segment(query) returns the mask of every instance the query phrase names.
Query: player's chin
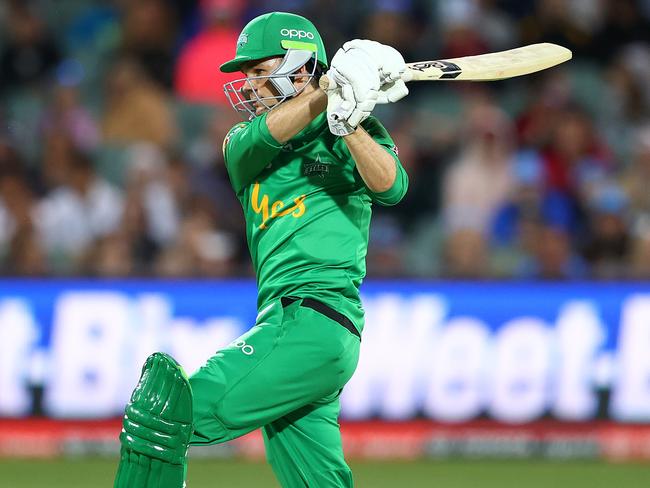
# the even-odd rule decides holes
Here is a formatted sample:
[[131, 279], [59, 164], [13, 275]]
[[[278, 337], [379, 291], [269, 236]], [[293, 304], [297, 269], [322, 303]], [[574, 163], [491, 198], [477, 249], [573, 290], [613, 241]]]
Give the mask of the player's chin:
[[275, 108], [278, 104], [271, 104], [273, 105], [256, 107], [255, 110], [255, 116], [258, 116], [263, 114], [269, 112]]

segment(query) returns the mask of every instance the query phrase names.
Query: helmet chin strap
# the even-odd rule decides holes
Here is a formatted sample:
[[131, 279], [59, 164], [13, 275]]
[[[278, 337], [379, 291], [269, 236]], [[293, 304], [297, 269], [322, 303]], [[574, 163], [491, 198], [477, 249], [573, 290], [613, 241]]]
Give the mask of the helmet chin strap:
[[280, 65], [270, 74], [270, 80], [273, 85], [283, 97], [291, 97], [298, 94], [292, 80], [289, 76], [301, 67], [307, 63], [314, 53], [308, 50], [288, 49]]

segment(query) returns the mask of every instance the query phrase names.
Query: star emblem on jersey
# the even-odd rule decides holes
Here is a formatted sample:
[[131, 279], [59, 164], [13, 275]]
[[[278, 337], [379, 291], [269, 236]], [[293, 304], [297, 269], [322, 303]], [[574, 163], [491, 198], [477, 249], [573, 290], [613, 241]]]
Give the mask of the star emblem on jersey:
[[315, 161], [309, 162], [305, 162], [303, 165], [303, 174], [306, 176], [312, 176], [316, 175], [322, 178], [324, 177], [326, 173], [329, 173], [329, 165], [333, 163], [327, 161], [321, 160], [320, 155], [318, 155]]

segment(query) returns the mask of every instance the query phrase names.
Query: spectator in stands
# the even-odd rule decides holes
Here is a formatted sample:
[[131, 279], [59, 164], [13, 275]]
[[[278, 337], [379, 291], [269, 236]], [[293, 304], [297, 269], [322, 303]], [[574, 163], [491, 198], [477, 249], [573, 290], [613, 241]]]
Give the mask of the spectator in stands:
[[[122, 225], [123, 238], [131, 245], [138, 262], [146, 266], [152, 263], [159, 250], [173, 243], [179, 231], [183, 204], [187, 199], [188, 187], [185, 164], [177, 160], [171, 168], [166, 155], [158, 146], [142, 142], [131, 149], [131, 158], [127, 172], [125, 207]], [[174, 172], [180, 173], [180, 177], [174, 178]]]
[[114, 66], [109, 75], [106, 97], [106, 106], [102, 122], [104, 142], [111, 143], [124, 144], [143, 141], [151, 142], [166, 148], [171, 147], [175, 140], [176, 130], [169, 99], [164, 92], [151, 82], [136, 61], [131, 58], [121, 58]]
[[564, 111], [553, 128], [549, 144], [541, 151], [546, 179], [546, 187], [551, 190], [557, 191], [576, 199], [580, 204], [580, 199], [584, 197], [590, 183], [602, 175], [607, 173], [613, 169], [608, 150], [594, 129], [593, 123], [583, 110], [573, 107]]
[[241, 19], [246, 3], [238, 0], [201, 0], [199, 4], [202, 21], [204, 25], [202, 30], [184, 46], [179, 56], [175, 70], [175, 88], [179, 96], [187, 101], [208, 103], [227, 104], [227, 99], [224, 94], [222, 88], [224, 84], [237, 78], [237, 74], [222, 73], [216, 68], [222, 63], [232, 58], [234, 48], [237, 44], [241, 25]]
[[512, 195], [508, 199], [495, 213], [491, 226], [492, 253], [491, 259], [495, 276], [517, 276], [522, 273], [530, 256], [535, 254], [540, 226], [544, 223], [552, 227], [570, 229], [576, 225], [577, 211], [573, 200], [561, 192], [546, 188], [543, 161], [538, 153], [531, 150], [519, 152], [514, 159], [512, 170], [514, 183]]
[[77, 86], [71, 85], [58, 85], [54, 88], [51, 102], [43, 115], [41, 124], [46, 137], [51, 134], [55, 137], [64, 134], [69, 138], [74, 146], [85, 151], [90, 151], [97, 147], [100, 141], [100, 134], [98, 125], [91, 113], [80, 103]]
[[83, 53], [93, 53], [103, 64], [104, 56], [113, 50], [119, 49], [121, 41], [121, 21], [118, 6], [127, 2], [119, 1], [113, 2], [84, 2], [78, 6], [69, 20], [65, 34], [66, 45], [72, 46], [72, 55], [77, 56]]
[[171, 2], [164, 0], [136, 0], [123, 3], [125, 10], [123, 20], [123, 53], [135, 60], [144, 70], [150, 79], [161, 87], [168, 89], [172, 88], [174, 53], [175, 45], [177, 35], [175, 17], [175, 13], [171, 6]]
[[33, 227], [25, 227], [17, 231], [11, 242], [8, 253], [6, 257], [6, 273], [12, 276], [37, 277], [47, 276], [52, 270], [48, 267], [47, 258], [36, 231]]
[[8, 38], [5, 46], [0, 53], [0, 91], [27, 88], [48, 78], [61, 59], [61, 54], [56, 40], [48, 34], [42, 21], [33, 11], [28, 1], [13, 0], [8, 2], [7, 29]]
[[623, 278], [628, 274], [627, 265], [629, 261], [631, 248], [631, 240], [628, 213], [628, 199], [621, 188], [613, 182], [608, 182], [602, 184], [592, 197], [587, 210], [587, 231], [583, 251], [583, 255], [591, 269], [591, 276], [603, 279], [618, 279]]
[[535, 11], [523, 19], [520, 24], [520, 37], [523, 45], [541, 42], [553, 42], [567, 47], [579, 55], [588, 51], [592, 37], [589, 29], [582, 25], [573, 17], [574, 11], [564, 0], [537, 0]]
[[380, 214], [373, 217], [373, 223], [370, 229], [370, 237], [366, 260], [367, 260], [369, 276], [374, 277], [391, 277], [400, 276], [403, 272], [404, 267], [403, 260], [404, 253], [403, 249], [404, 237], [404, 233], [400, 224], [393, 216], [385, 214]]
[[624, 49], [617, 51], [617, 55], [605, 71], [606, 84], [601, 103], [599, 117], [600, 129], [619, 158], [628, 161], [634, 156], [631, 151], [635, 146], [634, 134], [648, 122], [648, 115], [650, 111], [650, 47], [646, 45], [636, 44], [628, 46]]
[[25, 167], [21, 159], [8, 139], [0, 137], [0, 273], [19, 276], [31, 276], [44, 275], [48, 271], [46, 259], [38, 238], [34, 224], [34, 207], [36, 203], [36, 196], [34, 191], [36, 179]]
[[534, 93], [528, 104], [516, 118], [516, 127], [519, 146], [525, 149], [540, 149], [546, 146], [551, 139], [554, 129], [564, 115], [572, 100], [572, 89], [569, 78], [560, 71], [548, 73], [541, 73], [539, 83], [530, 94]]
[[215, 212], [215, 208], [205, 198], [195, 198], [188, 212], [184, 218], [174, 244], [164, 250], [159, 256], [154, 268], [157, 275], [170, 277], [177, 276], [228, 276], [236, 270], [235, 261], [237, 254], [236, 238], [230, 233], [219, 226], [219, 217]]
[[0, 132], [0, 176], [7, 174], [18, 174], [27, 182], [30, 189], [34, 190], [38, 187], [37, 183], [39, 179], [39, 175], [29, 169], [26, 165], [18, 150], [16, 142], [7, 134]]
[[517, 28], [516, 18], [512, 14], [512, 7], [506, 12], [501, 0], [482, 0], [478, 2], [474, 2], [480, 9], [476, 17], [475, 27], [480, 33], [480, 38], [484, 40], [489, 47], [488, 51], [498, 51], [512, 48], [519, 42]]
[[[395, 123], [395, 130], [391, 130], [391, 135], [409, 178], [409, 190], [399, 205], [386, 207], [379, 206], [372, 211], [379, 216], [391, 216], [397, 221], [401, 234], [412, 232], [414, 227], [423, 219], [431, 220], [433, 215], [438, 212], [441, 198], [441, 189], [446, 160], [441, 154], [443, 144], [439, 144], [420, 141], [417, 136], [418, 132], [418, 122], [409, 117]], [[373, 238], [369, 246], [373, 246]]]
[[574, 251], [570, 230], [558, 225], [539, 223], [533, 231], [533, 242], [534, 246], [533, 253], [525, 263], [519, 277], [529, 279], [554, 280], [562, 280], [583, 279], [588, 277], [588, 269], [581, 257]]
[[[273, 10], [295, 12], [315, 21], [318, 31], [326, 41], [326, 45], [336, 50], [347, 41], [356, 37], [360, 37], [359, 30], [366, 21], [367, 16], [378, 9], [376, 4], [387, 3], [382, 1], [358, 2], [347, 2], [344, 8], [332, 8], [332, 0], [278, 0], [278, 8], [263, 9], [258, 0], [248, 1], [255, 10], [249, 13], [248, 18]], [[404, 55], [409, 57], [409, 51], [405, 51]], [[414, 23], [410, 28], [417, 29]], [[394, 3], [399, 6], [399, 1]], [[331, 51], [330, 55], [335, 54]]]
[[88, 156], [78, 151], [72, 151], [71, 158], [67, 162], [63, 184], [51, 191], [37, 206], [35, 222], [42, 242], [50, 258], [63, 268], [72, 271], [94, 240], [116, 230], [122, 217], [123, 203], [121, 192], [96, 173]]
[[489, 272], [488, 261], [488, 244], [483, 233], [475, 228], [467, 227], [453, 230], [447, 237], [445, 241], [442, 262], [442, 272], [444, 277], [455, 279], [470, 279], [483, 278], [487, 277]]
[[635, 231], [632, 247], [631, 258], [629, 262], [629, 270], [628, 277], [633, 279], [650, 280], [650, 219], [643, 221], [642, 225], [638, 225]]
[[66, 183], [69, 161], [74, 158], [75, 147], [73, 142], [64, 129], [58, 126], [52, 126], [49, 131], [45, 134], [43, 141], [43, 147], [41, 163], [41, 174], [43, 186], [43, 192], [54, 189]]
[[241, 121], [240, 116], [229, 107], [214, 107], [201, 133], [195, 134], [193, 139], [188, 146], [187, 156], [192, 166], [205, 168], [215, 165], [219, 165], [222, 175], [226, 178], [228, 178], [223, 159], [223, 154], [222, 147], [224, 138], [228, 131], [237, 123]]
[[375, 0], [370, 3], [361, 27], [362, 37], [374, 40], [395, 47], [407, 59], [412, 59], [413, 51], [415, 44], [416, 35], [421, 29], [421, 21], [415, 14], [415, 2], [408, 0]]
[[650, 218], [650, 124], [635, 132], [633, 149], [632, 153], [633, 159], [622, 175], [622, 184], [626, 194], [629, 198], [630, 207], [634, 221], [643, 218]]
[[84, 258], [85, 264], [83, 269], [85, 273], [92, 276], [101, 277], [121, 278], [128, 277], [136, 273], [142, 275], [144, 270], [136, 268], [133, 256], [133, 249], [130, 241], [118, 231], [101, 237], [95, 241], [89, 249]]
[[487, 43], [482, 37], [479, 27], [482, 21], [479, 2], [467, 0], [462, 0], [451, 2], [438, 2], [438, 6], [440, 21], [439, 35], [442, 34], [442, 42], [440, 57], [445, 58], [452, 58], [482, 54], [489, 51]]
[[466, 116], [467, 126], [461, 137], [463, 141], [460, 154], [450, 167], [443, 182], [443, 212], [447, 228], [452, 232], [458, 229], [474, 229], [486, 236], [496, 212], [511, 194], [513, 184], [511, 167], [514, 147], [514, 134], [511, 122], [505, 113], [489, 102], [480, 101], [468, 109]]
[[[0, 170], [0, 261], [4, 263], [2, 267], [5, 271], [20, 274], [38, 274], [37, 269], [43, 271], [45, 267], [36, 264], [31, 258], [37, 255], [37, 244], [33, 240], [34, 229], [32, 212], [35, 199], [23, 172], [17, 167]], [[25, 253], [20, 255], [20, 260], [17, 253]], [[26, 247], [22, 247], [23, 243]]]
[[243, 236], [244, 231], [243, 222], [241, 218], [241, 205], [233, 193], [225, 165], [222, 149], [223, 140], [227, 132], [239, 119], [237, 114], [228, 107], [215, 107], [214, 115], [208, 123], [203, 133], [190, 144], [187, 158], [190, 163], [189, 174], [189, 180], [193, 193], [209, 200], [218, 211], [221, 217], [221, 223], [223, 227]]
[[650, 43], [650, 22], [647, 17], [642, 14], [639, 0], [605, 0], [605, 18], [593, 41], [591, 50], [599, 60], [610, 61], [624, 45], [637, 42]]

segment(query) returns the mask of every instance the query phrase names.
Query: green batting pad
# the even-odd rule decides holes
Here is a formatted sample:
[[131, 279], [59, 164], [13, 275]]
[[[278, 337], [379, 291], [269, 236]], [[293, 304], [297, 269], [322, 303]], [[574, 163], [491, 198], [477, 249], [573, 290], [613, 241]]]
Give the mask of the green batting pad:
[[120, 440], [121, 444], [120, 460], [114, 484], [114, 488], [180, 488], [184, 486], [187, 452], [193, 428], [192, 415], [192, 392], [188, 379], [181, 366], [169, 355], [162, 353], [154, 353], [146, 361], [139, 381], [126, 408]]

